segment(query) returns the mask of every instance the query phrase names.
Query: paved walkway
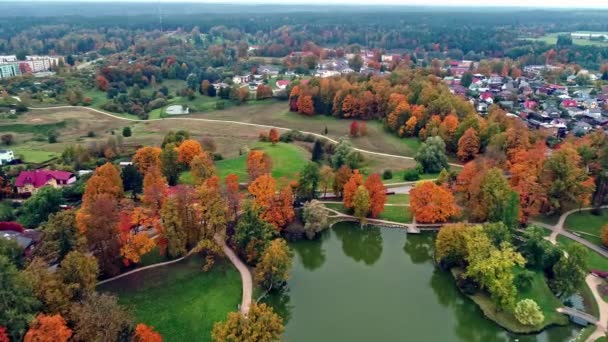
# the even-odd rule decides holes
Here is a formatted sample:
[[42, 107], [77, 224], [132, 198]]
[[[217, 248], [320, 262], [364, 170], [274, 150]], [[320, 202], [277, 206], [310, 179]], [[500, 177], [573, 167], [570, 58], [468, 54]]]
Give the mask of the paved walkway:
[[599, 313], [599, 319], [596, 325], [596, 329], [589, 337], [586, 341], [594, 341], [601, 337], [605, 336], [607, 331], [608, 313], [608, 304], [604, 301], [597, 288], [603, 283], [602, 279], [591, 274], [588, 274], [585, 280], [587, 284], [591, 290], [594, 297], [598, 305]]
[[[211, 122], [232, 124], [249, 126], [267, 129], [274, 128], [280, 130], [289, 131], [296, 128], [281, 127], [236, 121], [198, 118], [165, 118], [144, 120], [127, 118], [100, 110], [93, 108], [81, 106], [54, 106], [52, 107], [32, 107], [27, 109], [37, 111], [43, 110], [66, 109], [82, 109], [108, 116], [116, 119], [134, 122], [146, 122], [166, 120], [177, 120], [194, 121]], [[403, 156], [354, 148], [354, 150], [366, 154], [387, 157], [408, 160], [415, 160], [411, 157]], [[328, 137], [324, 135], [312, 132], [300, 131], [303, 133], [312, 135], [318, 138], [326, 140], [337, 145], [337, 140]], [[449, 163], [449, 165], [457, 167], [462, 167], [462, 165], [455, 163]]]
[[[608, 250], [605, 249], [587, 240], [564, 229], [564, 225], [566, 220], [568, 216], [576, 212], [581, 211], [588, 211], [594, 209], [590, 207], [586, 207], [579, 209], [574, 209], [566, 212], [561, 215], [558, 221], [555, 225], [550, 225], [545, 223], [539, 222], [532, 222], [532, 223], [548, 229], [552, 230], [552, 232], [548, 239], [550, 241], [554, 244], [557, 242], [557, 236], [562, 235], [580, 243], [596, 252], [604, 257], [608, 257]], [[608, 205], [600, 207], [603, 209], [608, 207]]]
[[[547, 238], [551, 243], [556, 244], [558, 235], [562, 235], [573, 240], [578, 242], [605, 257], [608, 257], [608, 251], [580, 237], [565, 230], [564, 225], [568, 216], [576, 212], [592, 210], [591, 206], [586, 208], [574, 209], [563, 213], [556, 224], [552, 225], [540, 222], [531, 222], [534, 224], [552, 230], [551, 235]], [[591, 290], [595, 300], [598, 305], [600, 316], [595, 320], [596, 328], [594, 332], [588, 337], [587, 342], [592, 342], [606, 335], [607, 331], [608, 313], [608, 303], [605, 302], [597, 289], [598, 285], [603, 283], [601, 279], [589, 273], [585, 279], [586, 284]], [[567, 314], [572, 314], [591, 322], [590, 318], [596, 319], [590, 315], [582, 316], [580, 312], [567, 308], [559, 308], [558, 311]], [[600, 207], [603, 209], [608, 207], [608, 205]]]
[[241, 277], [242, 283], [242, 299], [240, 307], [240, 312], [245, 315], [249, 312], [252, 300], [253, 286], [252, 276], [249, 269], [240, 259], [230, 247], [228, 246], [223, 238], [219, 236], [215, 237], [217, 243], [223, 246], [223, 250], [228, 259], [232, 262], [239, 272]]

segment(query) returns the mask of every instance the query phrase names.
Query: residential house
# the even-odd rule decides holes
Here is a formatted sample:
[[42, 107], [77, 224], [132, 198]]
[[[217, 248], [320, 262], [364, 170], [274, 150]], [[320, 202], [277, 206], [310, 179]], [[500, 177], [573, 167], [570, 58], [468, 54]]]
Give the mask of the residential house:
[[564, 108], [571, 108], [578, 107], [578, 104], [577, 100], [573, 99], [566, 99], [561, 102], [561, 106]]
[[60, 188], [71, 184], [75, 182], [76, 178], [74, 174], [66, 171], [48, 170], [35, 170], [33, 171], [21, 171], [16, 180], [15, 185], [18, 193], [34, 193], [41, 188], [45, 186], [51, 186], [55, 188]]
[[14, 159], [14, 154], [12, 150], [0, 150], [0, 165], [11, 163], [15, 158]]
[[232, 78], [232, 80], [233, 82], [238, 85], [248, 83], [251, 81], [251, 75], [237, 75]]
[[287, 88], [287, 86], [292, 82], [289, 80], [278, 80], [276, 83], [277, 88], [282, 90]]
[[592, 130], [593, 126], [590, 124], [586, 122], [582, 121], [579, 121], [575, 122], [572, 130], [574, 134], [578, 136], [586, 134], [590, 131]]
[[261, 65], [261, 66], [257, 68], [257, 72], [263, 74], [263, 75], [276, 76], [278, 75], [280, 70], [276, 67], [271, 65]]

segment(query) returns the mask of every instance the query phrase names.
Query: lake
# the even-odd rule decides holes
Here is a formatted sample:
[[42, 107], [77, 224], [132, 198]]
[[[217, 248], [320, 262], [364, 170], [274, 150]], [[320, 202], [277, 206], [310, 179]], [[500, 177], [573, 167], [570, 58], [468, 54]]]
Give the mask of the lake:
[[371, 227], [361, 229], [354, 223], [338, 223], [316, 240], [295, 242], [290, 244], [294, 251], [294, 264], [288, 286], [282, 293], [272, 295], [266, 300], [285, 318], [286, 328], [283, 341], [484, 341], [541, 341], [554, 342], [569, 341], [579, 333], [580, 329], [572, 325], [565, 327], [554, 327], [535, 335], [517, 335], [508, 333], [490, 320], [486, 319], [476, 305], [458, 291], [450, 274], [435, 267], [432, 260], [434, 233], [425, 233], [418, 235], [407, 235], [402, 230]]

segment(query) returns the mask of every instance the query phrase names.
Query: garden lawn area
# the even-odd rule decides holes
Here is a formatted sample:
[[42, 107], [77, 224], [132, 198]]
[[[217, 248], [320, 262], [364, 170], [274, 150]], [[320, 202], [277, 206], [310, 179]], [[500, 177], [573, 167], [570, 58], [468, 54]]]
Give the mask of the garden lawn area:
[[[288, 180], [296, 179], [297, 174], [302, 170], [309, 160], [309, 153], [297, 145], [285, 143], [277, 143], [274, 147], [271, 143], [257, 142], [250, 148], [262, 150], [269, 155], [272, 160], [273, 165], [272, 176], [276, 179], [284, 178]], [[247, 155], [243, 155], [235, 158], [215, 162], [219, 177], [224, 180], [227, 175], [232, 173], [238, 175], [240, 183], [248, 181], [247, 167], [246, 165]], [[193, 184], [194, 181], [189, 172], [185, 172], [180, 175], [180, 183]]]
[[410, 198], [409, 194], [397, 194], [393, 195], [388, 195], [387, 198], [387, 204], [409, 204], [410, 202]]
[[23, 162], [30, 163], [43, 163], [57, 157], [61, 154], [58, 153], [46, 151], [27, 149], [29, 148], [22, 148], [16, 147], [18, 148], [12, 148], [16, 156], [20, 156], [23, 158]]
[[239, 272], [225, 260], [217, 260], [216, 264], [208, 273], [201, 270], [203, 259], [198, 257], [192, 257], [178, 263], [136, 273], [101, 286], [97, 290], [104, 292], [111, 292], [117, 295], [120, 303], [129, 308], [133, 313], [137, 322], [142, 322], [153, 327], [163, 336], [164, 341], [211, 341], [211, 332], [215, 322], [225, 320], [229, 312], [236, 311], [241, 299], [241, 285]]
[[[608, 259], [599, 254], [592, 250], [584, 246], [588, 251], [587, 256], [588, 271], [595, 269], [604, 271], [608, 271]], [[579, 243], [564, 236], [558, 234], [557, 239], [558, 245], [579, 244]]]
[[66, 127], [68, 123], [67, 121], [59, 121], [59, 122], [39, 124], [32, 124], [18, 123], [14, 124], [0, 125], [0, 132], [25, 133], [29, 133], [36, 134], [45, 135], [52, 131], [56, 131]]
[[[544, 322], [537, 326], [528, 326], [520, 324], [510, 311], [499, 311], [489, 295], [483, 292], [478, 292], [473, 295], [467, 296], [477, 304], [484, 313], [484, 315], [506, 329], [513, 332], [520, 333], [530, 333], [542, 330], [547, 326], [554, 324], [559, 325], [568, 325], [569, 319], [564, 315], [557, 313], [556, 308], [564, 306], [561, 302], [550, 290], [542, 273], [535, 272], [530, 288], [525, 291], [519, 291], [516, 302], [528, 298], [533, 299], [539, 306], [545, 317]], [[456, 276], [463, 270], [453, 269], [452, 274]]]
[[[410, 182], [405, 180], [404, 181], [404, 176], [405, 170], [396, 170], [398, 171], [393, 171], [393, 178], [389, 179], [383, 179], [383, 183], [388, 185], [394, 183]], [[439, 173], [425, 173], [420, 175], [420, 180], [428, 180], [435, 179], [438, 177]]]
[[599, 246], [603, 245], [600, 238], [602, 226], [608, 224], [608, 209], [601, 210], [601, 215], [595, 215], [591, 214], [591, 211], [587, 211], [575, 212], [568, 216], [565, 222], [565, 228], [570, 231], [576, 233], [581, 237]]
[[558, 222], [560, 215], [558, 214], [550, 216], [548, 216], [542, 215], [534, 217], [531, 218], [531, 221], [535, 221], [543, 223], [550, 225], [554, 225]]
[[[378, 219], [403, 223], [412, 223], [412, 215], [408, 207], [385, 206], [384, 210], [378, 217]], [[328, 208], [338, 211], [345, 214], [351, 214], [344, 206], [342, 203], [325, 203], [324, 205]]]
[[383, 213], [379, 214], [378, 219], [391, 221], [403, 223], [412, 223], [412, 215], [408, 207], [386, 206], [385, 205]]

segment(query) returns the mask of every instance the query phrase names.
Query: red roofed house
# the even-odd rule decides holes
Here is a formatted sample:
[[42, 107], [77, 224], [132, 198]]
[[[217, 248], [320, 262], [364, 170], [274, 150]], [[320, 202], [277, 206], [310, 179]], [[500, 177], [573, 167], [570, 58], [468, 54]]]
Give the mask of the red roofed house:
[[567, 108], [578, 107], [578, 103], [576, 100], [572, 99], [566, 99], [561, 102], [562, 107]]
[[524, 103], [524, 107], [527, 109], [535, 109], [537, 107], [538, 103], [536, 101], [532, 100], [526, 100]]
[[284, 89], [292, 82], [289, 80], [279, 80], [275, 82], [277, 83], [276, 84], [279, 89]]
[[77, 180], [73, 173], [65, 171], [47, 170], [35, 170], [33, 171], [21, 171], [16, 180], [15, 184], [18, 193], [30, 193], [34, 194], [37, 190], [44, 186], [51, 186], [55, 188], [59, 188], [73, 183]]

